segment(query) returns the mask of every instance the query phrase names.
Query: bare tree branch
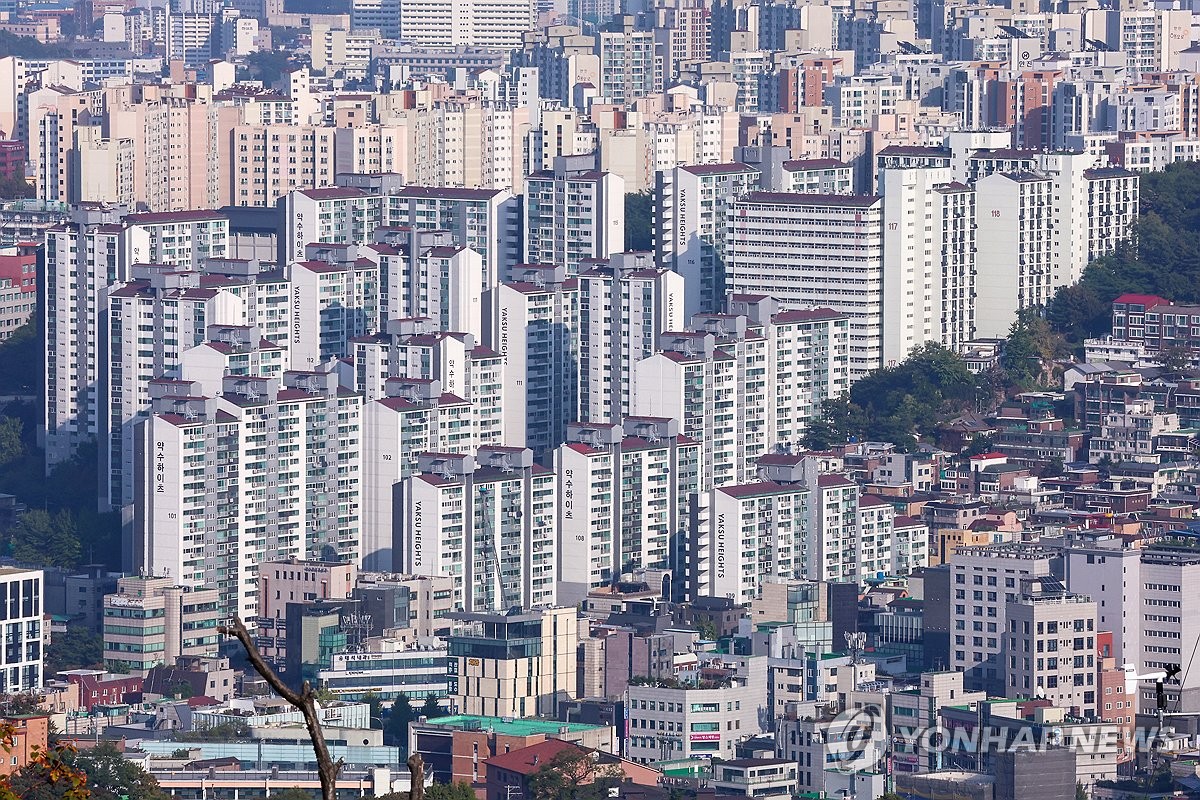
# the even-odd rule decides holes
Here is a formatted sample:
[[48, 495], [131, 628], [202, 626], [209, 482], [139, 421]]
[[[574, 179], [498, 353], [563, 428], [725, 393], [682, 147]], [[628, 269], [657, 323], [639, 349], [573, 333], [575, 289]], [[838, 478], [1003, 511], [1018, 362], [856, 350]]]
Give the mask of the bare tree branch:
[[263, 677], [277, 694], [302, 713], [315, 753], [322, 790], [323, 800], [336, 800], [336, 779], [343, 765], [343, 760], [333, 761], [324, 738], [315, 702], [315, 693], [308, 681], [304, 682], [300, 692], [294, 691], [282, 681], [260, 653], [241, 619], [235, 616], [232, 625], [219, 627], [220, 633], [234, 637], [242, 644], [251, 665], [258, 674]]

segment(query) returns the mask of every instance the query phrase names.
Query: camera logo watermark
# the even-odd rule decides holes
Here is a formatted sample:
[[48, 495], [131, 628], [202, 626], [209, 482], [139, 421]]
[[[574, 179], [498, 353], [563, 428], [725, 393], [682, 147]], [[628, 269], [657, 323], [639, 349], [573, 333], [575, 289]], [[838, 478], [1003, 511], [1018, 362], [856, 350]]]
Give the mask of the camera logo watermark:
[[886, 723], [880, 710], [874, 706], [847, 710], [834, 717], [827, 730], [826, 741], [833, 759], [833, 768], [844, 773], [870, 772], [879, 767], [885, 756], [887, 738]]

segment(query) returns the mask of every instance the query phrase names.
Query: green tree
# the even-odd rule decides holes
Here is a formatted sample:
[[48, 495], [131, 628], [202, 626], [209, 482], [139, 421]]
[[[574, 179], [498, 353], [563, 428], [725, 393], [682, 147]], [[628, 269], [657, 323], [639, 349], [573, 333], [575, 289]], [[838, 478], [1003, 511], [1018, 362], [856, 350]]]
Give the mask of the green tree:
[[42, 371], [36, 366], [40, 364], [42, 349], [41, 338], [36, 319], [32, 320], [13, 331], [11, 335], [0, 344], [0, 395], [33, 394], [40, 392]]
[[11, 534], [11, 550], [13, 557], [21, 561], [59, 567], [75, 567], [79, 562], [81, 547], [74, 517], [68, 510], [62, 510], [52, 514], [40, 509], [32, 509], [23, 514]]
[[1, 416], [0, 421], [0, 467], [21, 459], [27, 454], [23, 438], [24, 425], [21, 419], [17, 417]]
[[318, 704], [323, 705], [328, 705], [338, 700], [337, 695], [329, 687], [322, 685], [315, 690], [315, 698]]
[[44, 668], [47, 675], [54, 675], [63, 670], [85, 668], [103, 668], [103, 641], [98, 633], [82, 625], [69, 625], [65, 634], [53, 636], [50, 646], [46, 650]]
[[436, 698], [432, 695], [428, 695], [419, 712], [420, 715], [430, 719], [446, 716], [447, 712], [439, 705]]
[[474, 791], [469, 783], [461, 781], [448, 784], [435, 783], [427, 787], [425, 794], [426, 800], [475, 800], [476, 796]]
[[[135, 763], [125, 758], [113, 743], [105, 742], [87, 750], [78, 752], [68, 751], [63, 755], [63, 762], [86, 775], [87, 788], [91, 800], [167, 800], [169, 796], [152, 776]], [[70, 787], [69, 781], [54, 780], [51, 770], [41, 763], [34, 763], [11, 776], [11, 786], [14, 793], [23, 800], [67, 800]]]
[[602, 763], [593, 758], [591, 752], [582, 748], [572, 747], [561, 751], [532, 774], [528, 780], [528, 800], [599, 800], [608, 796], [608, 790], [620, 784], [623, 773], [617, 765], [610, 763]]
[[992, 452], [994, 445], [994, 438], [991, 436], [975, 436], [967, 447], [965, 453], [967, 457], [981, 455]]
[[1075, 793], [1075, 800], [1090, 800], [1090, 796], [1086, 789], [1082, 783], [1077, 783]]
[[653, 209], [654, 195], [650, 192], [640, 192], [638, 193], [626, 193], [624, 201], [625, 235], [625, 251], [648, 251], [653, 249]]
[[1178, 373], [1191, 367], [1196, 355], [1192, 348], [1182, 344], [1176, 344], [1160, 350], [1154, 357], [1154, 361], [1170, 372]]
[[808, 450], [821, 451], [827, 450], [834, 446], [847, 443], [851, 437], [858, 433], [860, 426], [856, 416], [859, 411], [857, 406], [852, 405], [848, 396], [823, 400], [819, 412], [812, 416], [801, 440], [801, 446]]
[[413, 708], [409, 697], [402, 692], [393, 703], [384, 728], [384, 740], [386, 744], [400, 748], [402, 760], [408, 756], [409, 723], [418, 716]]
[[973, 408], [979, 390], [977, 378], [967, 369], [961, 357], [938, 344], [930, 343], [914, 349], [906, 359], [898, 364], [873, 371], [855, 383], [850, 392], [849, 428], [852, 435], [878, 441], [893, 442], [901, 451], [914, 448], [918, 437], [930, 433], [938, 423]]
[[[13, 56], [30, 59], [51, 59], [67, 57], [70, 53], [60, 45], [50, 45], [42, 43], [31, 37], [6, 32], [0, 32], [0, 57]], [[12, 135], [13, 131], [6, 131], [7, 134]]]
[[369, 707], [370, 723], [370, 727], [374, 729], [383, 729], [383, 716], [382, 701], [379, 695], [373, 691], [368, 691], [362, 698], [362, 702], [366, 702]]
[[7, 200], [36, 198], [36, 187], [30, 183], [22, 176], [14, 176], [0, 175], [0, 199]]
[[250, 731], [247, 724], [240, 722], [229, 722], [207, 727], [174, 734], [174, 741], [182, 743], [207, 742], [227, 742], [240, 740], [249, 737]]

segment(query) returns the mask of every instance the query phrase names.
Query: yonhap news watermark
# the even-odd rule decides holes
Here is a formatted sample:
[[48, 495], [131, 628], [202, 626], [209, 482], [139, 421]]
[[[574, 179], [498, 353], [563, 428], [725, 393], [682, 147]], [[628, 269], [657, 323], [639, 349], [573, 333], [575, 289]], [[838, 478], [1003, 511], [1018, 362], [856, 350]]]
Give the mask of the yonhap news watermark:
[[1158, 727], [1123, 726], [1117, 723], [1101, 721], [1032, 724], [1018, 719], [1009, 720], [993, 717], [985, 724], [970, 726], [946, 726], [939, 724], [924, 727], [894, 723], [889, 729], [879, 708], [868, 707], [844, 711], [824, 725], [828, 767], [848, 773], [877, 771], [890, 756], [906, 753], [926, 756], [937, 754], [952, 756], [1002, 752], [1038, 751], [1067, 747], [1081, 754], [1129, 753], [1154, 751], [1186, 737]]

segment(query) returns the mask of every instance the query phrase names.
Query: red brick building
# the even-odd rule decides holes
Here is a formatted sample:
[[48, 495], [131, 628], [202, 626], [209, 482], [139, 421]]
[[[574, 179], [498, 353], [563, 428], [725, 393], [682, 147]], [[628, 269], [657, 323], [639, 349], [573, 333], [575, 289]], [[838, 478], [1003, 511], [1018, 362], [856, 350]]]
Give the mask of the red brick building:
[[62, 672], [58, 674], [69, 682], [80, 686], [80, 706], [89, 711], [96, 705], [113, 705], [132, 702], [130, 695], [141, 695], [144, 679], [138, 676], [109, 674], [99, 670], [85, 670], [81, 669]]

